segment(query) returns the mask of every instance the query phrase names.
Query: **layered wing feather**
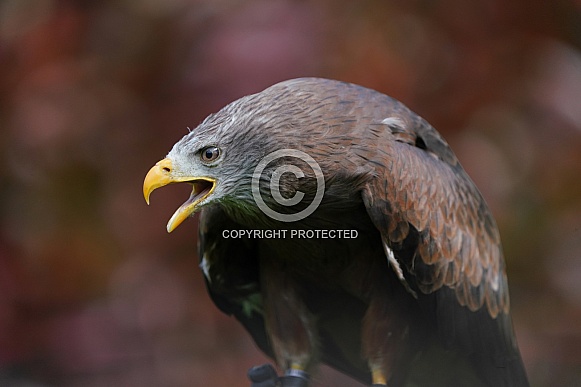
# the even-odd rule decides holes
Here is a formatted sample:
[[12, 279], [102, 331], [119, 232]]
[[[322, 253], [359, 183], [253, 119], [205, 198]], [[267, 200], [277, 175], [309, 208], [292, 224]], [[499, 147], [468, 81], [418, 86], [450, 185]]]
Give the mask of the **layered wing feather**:
[[376, 135], [389, 136], [389, 149], [375, 149], [375, 169], [362, 194], [368, 214], [380, 232], [387, 251], [392, 250], [396, 272], [401, 271], [400, 278], [412, 292], [417, 291], [418, 302], [434, 322], [438, 335], [446, 347], [460, 351], [477, 366], [478, 372], [487, 385], [504, 386], [526, 386], [528, 383], [513, 331], [509, 310], [508, 288], [498, 229], [485, 201], [444, 140], [431, 126], [411, 112], [401, 119], [388, 120], [389, 132], [375, 131]]
[[423, 120], [417, 119], [410, 126], [399, 120], [389, 123], [392, 139], [389, 152], [376, 151], [377, 161], [374, 176], [363, 190], [363, 198], [370, 216], [382, 234], [384, 241], [390, 247], [400, 245], [413, 229], [418, 233], [417, 252], [407, 261], [401, 263], [413, 277], [409, 279], [424, 293], [429, 294], [445, 286], [455, 292], [458, 302], [473, 311], [480, 310], [484, 305], [493, 318], [502, 312], [508, 313], [509, 307], [508, 288], [498, 230], [489, 209], [481, 195], [445, 142], [436, 131]]

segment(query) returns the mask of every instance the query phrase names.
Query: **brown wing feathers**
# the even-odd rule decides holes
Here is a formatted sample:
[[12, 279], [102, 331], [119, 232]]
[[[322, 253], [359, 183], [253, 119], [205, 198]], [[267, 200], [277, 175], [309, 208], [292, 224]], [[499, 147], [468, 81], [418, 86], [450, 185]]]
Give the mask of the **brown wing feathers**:
[[[365, 199], [373, 208], [367, 209], [376, 225], [392, 244], [398, 244], [408, 236], [410, 225], [420, 234], [415, 258], [405, 266], [413, 274], [422, 293], [431, 293], [445, 286], [454, 290], [459, 303], [475, 311], [485, 305], [493, 318], [501, 311], [508, 312], [509, 307], [505, 274], [501, 254], [500, 239], [492, 217], [480, 194], [448, 146], [434, 129], [422, 120], [395, 120], [387, 122], [392, 134], [392, 152], [376, 152], [374, 157], [379, 157], [384, 168], [376, 168], [375, 177], [363, 195], [373, 195], [373, 200]], [[409, 124], [417, 126], [409, 128]]]

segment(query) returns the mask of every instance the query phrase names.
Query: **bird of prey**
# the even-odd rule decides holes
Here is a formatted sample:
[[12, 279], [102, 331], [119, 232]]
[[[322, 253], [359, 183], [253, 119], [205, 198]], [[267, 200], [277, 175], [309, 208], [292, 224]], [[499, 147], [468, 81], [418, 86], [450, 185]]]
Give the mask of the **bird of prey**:
[[506, 273], [498, 229], [485, 201], [444, 139], [430, 124], [390, 96], [357, 85], [319, 78], [303, 78], [285, 81], [233, 102], [209, 117], [174, 145], [167, 157], [156, 164], [146, 176], [143, 189], [147, 203], [152, 191], [167, 184], [183, 182], [194, 186], [190, 197], [175, 213], [166, 227], [169, 233], [193, 213], [200, 212], [199, 256], [208, 291], [218, 308], [237, 319], [252, 336], [259, 347], [276, 362], [283, 375], [264, 377], [264, 369], [251, 371], [252, 386], [306, 386], [321, 361], [362, 382], [376, 386], [528, 386], [528, 382], [512, 326]]

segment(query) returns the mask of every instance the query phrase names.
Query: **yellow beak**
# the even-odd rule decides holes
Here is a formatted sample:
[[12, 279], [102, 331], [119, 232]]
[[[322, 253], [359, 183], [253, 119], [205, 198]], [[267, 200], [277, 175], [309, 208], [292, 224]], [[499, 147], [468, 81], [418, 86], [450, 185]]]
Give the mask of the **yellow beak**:
[[167, 225], [167, 231], [171, 232], [176, 228], [187, 218], [197, 211], [197, 205], [214, 191], [216, 184], [216, 180], [208, 177], [197, 177], [181, 176], [175, 173], [174, 167], [171, 160], [167, 158], [160, 161], [152, 167], [145, 177], [143, 188], [143, 192], [145, 200], [148, 205], [151, 193], [156, 189], [170, 184], [184, 182], [192, 184], [193, 188], [190, 198], [178, 208], [169, 221]]

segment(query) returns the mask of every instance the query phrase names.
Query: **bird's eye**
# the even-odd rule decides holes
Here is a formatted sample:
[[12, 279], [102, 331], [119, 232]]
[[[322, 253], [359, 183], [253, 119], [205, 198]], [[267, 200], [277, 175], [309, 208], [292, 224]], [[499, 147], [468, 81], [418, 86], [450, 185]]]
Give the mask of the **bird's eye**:
[[214, 146], [210, 146], [203, 149], [202, 148], [201, 154], [201, 158], [203, 162], [212, 162], [216, 160], [220, 155], [220, 149]]

